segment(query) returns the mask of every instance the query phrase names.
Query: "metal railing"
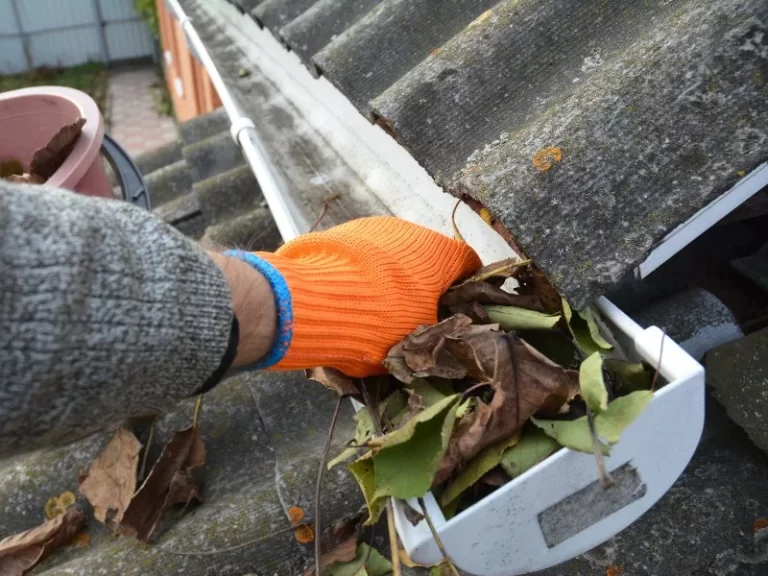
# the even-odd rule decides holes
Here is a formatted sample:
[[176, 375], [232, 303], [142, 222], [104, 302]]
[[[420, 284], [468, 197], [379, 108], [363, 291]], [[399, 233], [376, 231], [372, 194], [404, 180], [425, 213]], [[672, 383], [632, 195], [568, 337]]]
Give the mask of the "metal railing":
[[247, 161], [257, 180], [280, 233], [285, 242], [309, 231], [309, 225], [302, 211], [291, 196], [289, 186], [280, 172], [272, 165], [265, 147], [255, 128], [253, 121], [244, 115], [229, 91], [200, 37], [195, 29], [190, 18], [185, 12], [177, 0], [166, 0], [167, 4], [178, 21], [192, 49], [207, 72], [231, 123], [230, 132], [233, 139], [241, 148]]

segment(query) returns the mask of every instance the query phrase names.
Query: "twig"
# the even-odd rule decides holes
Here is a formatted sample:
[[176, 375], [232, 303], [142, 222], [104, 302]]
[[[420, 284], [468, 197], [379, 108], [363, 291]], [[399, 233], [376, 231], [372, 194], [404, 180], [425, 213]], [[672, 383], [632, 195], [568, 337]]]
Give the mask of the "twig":
[[370, 558], [371, 552], [373, 548], [376, 528], [375, 524], [371, 526], [371, 530], [369, 538], [368, 547], [365, 558], [363, 563], [363, 567], [367, 572], [368, 563]]
[[456, 202], [453, 208], [451, 215], [451, 221], [454, 237], [458, 240], [462, 242], [467, 243], [466, 242], [459, 230], [456, 223], [455, 218], [456, 212], [458, 208], [462, 201], [460, 197]]
[[311, 525], [311, 521], [307, 521], [284, 528], [280, 529], [265, 536], [251, 540], [226, 548], [214, 550], [191, 552], [185, 552], [170, 550], [161, 547], [157, 548], [162, 552], [171, 555], [192, 557], [197, 556], [207, 556], [231, 552], [253, 545], [266, 540], [274, 536], [294, 530], [300, 527]]
[[477, 273], [477, 274], [469, 278], [460, 284], [461, 285], [471, 282], [475, 282], [484, 281], [495, 276], [513, 269], [528, 265], [532, 263], [532, 259], [526, 259], [518, 261], [506, 263], [499, 267]]
[[202, 404], [203, 399], [203, 395], [201, 393], [197, 398], [193, 415], [193, 419], [192, 426], [193, 428], [197, 428], [199, 416]]
[[144, 479], [149, 452], [154, 438], [155, 430], [155, 422], [153, 421], [150, 426], [149, 436], [145, 447], [139, 472], [138, 477], [140, 481]]
[[[394, 521], [394, 513], [393, 500], [390, 496], [386, 501], [387, 518], [392, 567], [393, 576], [400, 576], [402, 575], [398, 549], [397, 536]], [[371, 397], [370, 393], [364, 381], [360, 381], [360, 387], [366, 408], [369, 412], [376, 436], [383, 436], [383, 429], [378, 414], [377, 406]]]
[[398, 539], [394, 521], [394, 513], [393, 498], [389, 497], [386, 502], [387, 519], [388, 527], [388, 535], [390, 542], [390, 548], [393, 576], [401, 576], [401, 567], [400, 563]]
[[322, 481], [328, 455], [330, 450], [333, 434], [341, 409], [343, 397], [339, 394], [334, 410], [329, 429], [327, 435], [323, 452], [319, 465], [316, 484], [314, 517], [315, 529], [315, 543], [314, 547], [315, 557], [315, 572], [316, 576], [320, 576], [321, 572], [321, 566], [320, 562], [321, 554], [321, 547], [320, 536], [321, 532], [320, 519], [320, 498]]
[[659, 356], [655, 373], [651, 384], [650, 391], [654, 392], [659, 375], [662, 359], [664, 348], [664, 342], [666, 338], [666, 334], [665, 331], [662, 331], [662, 338], [661, 340]]
[[587, 421], [592, 441], [594, 455], [598, 471], [599, 482], [604, 491], [615, 486], [615, 481], [609, 472], [605, 469], [605, 465], [601, 447], [601, 443], [598, 437], [594, 421], [594, 416], [588, 404], [586, 407], [587, 417]]
[[475, 384], [471, 386], [462, 393], [462, 399], [466, 398], [469, 393], [474, 391], [477, 389], [488, 386], [492, 386], [490, 382], [481, 382]]
[[423, 498], [419, 497], [418, 501], [425, 519], [435, 541], [443, 557], [444, 562], [448, 565], [452, 572], [456, 576], [461, 576], [457, 569], [450, 558], [444, 545], [436, 529], [428, 512]]
[[314, 231], [321, 221], [325, 216], [329, 208], [329, 203], [324, 201], [323, 207], [321, 212], [313, 224], [308, 231], [308, 233]]

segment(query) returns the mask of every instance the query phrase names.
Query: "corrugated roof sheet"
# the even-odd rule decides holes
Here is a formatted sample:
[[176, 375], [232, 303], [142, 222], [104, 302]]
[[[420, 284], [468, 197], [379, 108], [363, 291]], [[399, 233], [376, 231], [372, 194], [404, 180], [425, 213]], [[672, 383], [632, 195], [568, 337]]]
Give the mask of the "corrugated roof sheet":
[[280, 35], [289, 47], [296, 52], [314, 74], [315, 68], [311, 61], [311, 57], [382, 1], [383, 0], [319, 0], [303, 13], [280, 30]]
[[278, 29], [292, 20], [301, 14], [313, 4], [316, 0], [265, 0], [257, 5], [254, 9], [250, 11], [251, 16], [261, 25], [274, 29]]
[[[488, 0], [386, 0], [380, 1], [320, 0], [292, 20], [263, 21], [337, 87], [367, 116], [380, 124], [408, 150], [449, 193], [470, 196], [484, 205], [577, 307], [610, 289], [640, 263], [664, 236], [730, 187], [768, 157], [768, 3], [763, 0], [647, 0], [643, 2]], [[285, 15], [300, 3], [269, 0], [254, 9], [280, 4]], [[333, 33], [325, 27], [333, 20]]]
[[494, 4], [494, 0], [387, 0], [382, 2], [343, 33], [314, 55], [313, 60], [318, 70], [340, 89], [363, 114], [368, 114], [368, 102], [382, 92], [425, 59], [455, 34], [463, 29], [477, 16]]

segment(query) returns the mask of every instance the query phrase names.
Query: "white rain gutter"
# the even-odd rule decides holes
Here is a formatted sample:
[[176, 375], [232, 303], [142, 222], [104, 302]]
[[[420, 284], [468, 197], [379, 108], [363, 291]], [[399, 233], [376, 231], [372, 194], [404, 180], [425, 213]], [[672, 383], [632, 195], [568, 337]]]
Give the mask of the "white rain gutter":
[[308, 231], [310, 226], [303, 214], [290, 194], [287, 183], [278, 170], [271, 164], [264, 145], [255, 129], [253, 121], [244, 115], [230, 93], [200, 37], [192, 25], [191, 19], [185, 12], [177, 0], [165, 0], [185, 34], [190, 46], [199, 59], [207, 73], [231, 122], [230, 133], [233, 139], [241, 148], [248, 164], [255, 175], [273, 218], [284, 241], [288, 241]]

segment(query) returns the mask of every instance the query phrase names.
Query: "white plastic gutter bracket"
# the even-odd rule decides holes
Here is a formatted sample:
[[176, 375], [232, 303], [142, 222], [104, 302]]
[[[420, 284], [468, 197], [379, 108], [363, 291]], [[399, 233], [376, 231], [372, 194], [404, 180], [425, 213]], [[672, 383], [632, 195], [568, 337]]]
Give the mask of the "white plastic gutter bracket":
[[199, 58], [215, 89], [231, 123], [230, 133], [235, 141], [241, 148], [245, 157], [257, 180], [283, 240], [288, 241], [308, 231], [309, 225], [302, 210], [295, 204], [285, 180], [272, 164], [251, 119], [245, 117], [229, 91], [206, 48], [194, 27], [190, 18], [185, 12], [177, 0], [166, 0], [167, 4], [182, 28], [190, 45]]
[[242, 131], [249, 128], [255, 129], [255, 125], [249, 118], [241, 116], [235, 119], [231, 119], [231, 123], [230, 132], [232, 138], [235, 143], [239, 145], [239, 141], [241, 132]]

